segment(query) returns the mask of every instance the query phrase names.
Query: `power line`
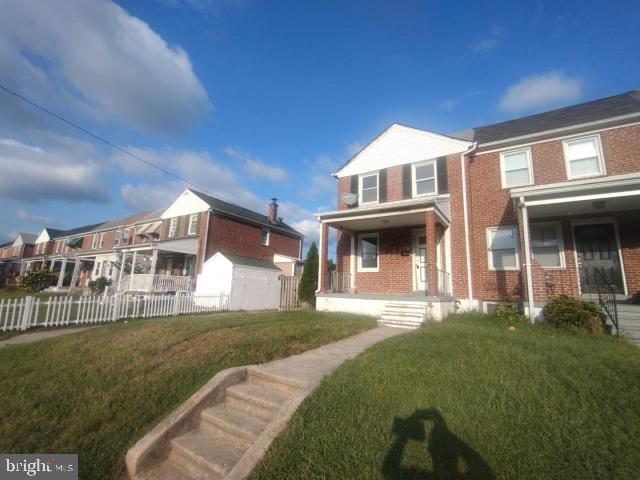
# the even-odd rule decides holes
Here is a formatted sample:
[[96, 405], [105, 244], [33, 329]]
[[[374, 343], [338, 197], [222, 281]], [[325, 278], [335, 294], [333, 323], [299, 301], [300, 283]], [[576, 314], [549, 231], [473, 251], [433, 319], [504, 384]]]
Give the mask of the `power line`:
[[16, 92], [12, 90], [0, 83], [0, 89], [8, 93], [64, 123], [105, 144], [116, 150], [117, 150], [171, 177], [221, 200], [232, 203], [220, 196], [213, 193], [207, 189], [183, 178], [162, 167], [157, 165], [98, 135], [79, 125], [44, 107]]

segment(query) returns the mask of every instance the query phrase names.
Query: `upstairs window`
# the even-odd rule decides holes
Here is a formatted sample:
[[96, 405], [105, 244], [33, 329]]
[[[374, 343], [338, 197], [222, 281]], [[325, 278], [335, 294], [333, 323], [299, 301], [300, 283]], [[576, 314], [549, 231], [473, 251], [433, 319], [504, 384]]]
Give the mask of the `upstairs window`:
[[379, 238], [377, 233], [372, 233], [368, 234], [363, 234], [359, 236], [359, 260], [358, 271], [365, 272], [377, 272], [378, 268]]
[[413, 170], [413, 196], [431, 195], [436, 193], [436, 169], [434, 160], [427, 162], [416, 164], [412, 166]]
[[532, 253], [535, 260], [538, 264], [544, 268], [564, 268], [564, 255], [562, 245], [562, 237], [559, 223], [547, 223], [545, 224], [535, 224], [531, 225], [531, 235]]
[[487, 239], [489, 266], [491, 270], [519, 270], [519, 247], [517, 227], [513, 226], [508, 227], [495, 227], [487, 229]]
[[592, 176], [596, 176], [604, 174], [604, 169], [599, 139], [596, 135], [577, 139], [567, 140], [564, 143], [564, 149], [567, 173], [568, 179], [572, 179]]
[[178, 226], [178, 222], [179, 218], [177, 217], [173, 217], [170, 221], [169, 229], [168, 233], [168, 237], [175, 237], [177, 234]]
[[361, 205], [368, 204], [378, 203], [379, 199], [378, 176], [378, 172], [374, 172], [376, 173], [361, 175], [360, 178], [360, 194], [359, 196]]
[[96, 249], [98, 245], [98, 235], [96, 234], [94, 234], [92, 240], [92, 244], [91, 248], [94, 249]]
[[503, 188], [507, 188], [530, 185], [533, 183], [533, 179], [531, 161], [531, 149], [525, 149], [501, 153], [501, 164], [502, 184]]
[[191, 214], [189, 218], [188, 233], [189, 235], [193, 235], [197, 233], [198, 222], [199, 218], [199, 213], [194, 213], [196, 214]]
[[261, 234], [261, 245], [263, 246], [267, 246], [269, 245], [270, 235], [270, 231], [267, 229], [262, 229]]
[[103, 248], [104, 246], [104, 238], [105, 234], [103, 233], [102, 232], [99, 236], [99, 240], [98, 242], [99, 248]]

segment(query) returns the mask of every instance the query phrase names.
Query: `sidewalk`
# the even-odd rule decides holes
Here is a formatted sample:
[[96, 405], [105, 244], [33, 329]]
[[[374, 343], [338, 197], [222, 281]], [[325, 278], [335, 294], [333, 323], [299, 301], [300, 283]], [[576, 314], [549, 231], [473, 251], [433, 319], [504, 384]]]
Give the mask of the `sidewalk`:
[[48, 331], [42, 331], [31, 333], [26, 333], [15, 336], [5, 340], [0, 341], [0, 348], [11, 345], [30, 343], [46, 339], [75, 333], [88, 330], [89, 329], [94, 328], [94, 326], [86, 326], [88, 327], [70, 328], [66, 328]]

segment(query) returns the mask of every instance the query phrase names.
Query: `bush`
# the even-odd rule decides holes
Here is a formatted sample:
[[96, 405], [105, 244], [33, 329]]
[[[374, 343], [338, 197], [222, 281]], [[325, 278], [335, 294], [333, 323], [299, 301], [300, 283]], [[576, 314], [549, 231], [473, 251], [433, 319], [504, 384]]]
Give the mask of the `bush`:
[[36, 272], [29, 272], [21, 278], [19, 284], [31, 292], [39, 292], [52, 285], [55, 283], [58, 277], [58, 272], [53, 272], [47, 269], [43, 269]]
[[520, 309], [518, 305], [515, 301], [511, 300], [503, 300], [498, 303], [496, 310], [496, 315], [498, 319], [511, 323], [523, 322], [527, 322], [527, 317]]
[[308, 303], [312, 306], [315, 306], [315, 292], [318, 286], [318, 251], [315, 242], [310, 245], [304, 265], [304, 269], [300, 281], [298, 292], [299, 300]]
[[603, 333], [605, 324], [605, 315], [600, 308], [595, 302], [585, 301], [581, 301], [565, 295], [560, 295], [549, 302], [543, 309], [545, 320], [549, 323], [557, 327], [567, 327], [573, 330], [583, 330], [593, 333]]
[[99, 294], [103, 293], [107, 286], [111, 285], [112, 281], [102, 276], [97, 279], [90, 281], [88, 284], [89, 289], [94, 293]]

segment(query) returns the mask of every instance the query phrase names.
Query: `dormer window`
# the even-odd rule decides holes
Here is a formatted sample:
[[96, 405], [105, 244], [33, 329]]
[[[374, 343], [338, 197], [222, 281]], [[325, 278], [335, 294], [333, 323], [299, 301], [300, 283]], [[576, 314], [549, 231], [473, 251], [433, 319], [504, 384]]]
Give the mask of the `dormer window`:
[[366, 174], [359, 176], [359, 196], [361, 205], [379, 203], [379, 177], [378, 172], [374, 173]]
[[412, 165], [413, 173], [413, 196], [416, 197], [426, 195], [431, 195], [435, 194], [437, 190], [436, 179], [436, 172], [435, 161], [431, 161], [420, 163]]

